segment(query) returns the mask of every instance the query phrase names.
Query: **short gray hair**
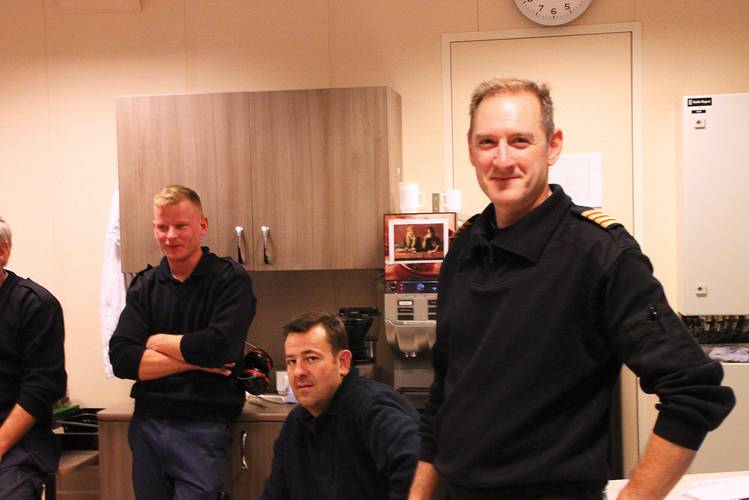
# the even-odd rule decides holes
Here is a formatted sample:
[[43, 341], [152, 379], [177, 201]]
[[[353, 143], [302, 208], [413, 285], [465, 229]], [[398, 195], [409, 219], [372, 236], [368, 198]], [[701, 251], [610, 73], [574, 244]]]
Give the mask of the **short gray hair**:
[[12, 245], [12, 235], [10, 227], [6, 221], [0, 215], [0, 244], [7, 242], [9, 249]]
[[491, 96], [501, 94], [518, 94], [526, 92], [535, 96], [539, 101], [541, 107], [542, 121], [542, 127], [546, 135], [547, 141], [550, 141], [555, 129], [553, 114], [554, 113], [553, 104], [550, 93], [550, 86], [544, 83], [540, 83], [525, 79], [513, 78], [496, 78], [480, 83], [472, 94], [469, 113], [470, 117], [469, 137], [473, 131], [474, 118], [476, 110], [484, 99]]

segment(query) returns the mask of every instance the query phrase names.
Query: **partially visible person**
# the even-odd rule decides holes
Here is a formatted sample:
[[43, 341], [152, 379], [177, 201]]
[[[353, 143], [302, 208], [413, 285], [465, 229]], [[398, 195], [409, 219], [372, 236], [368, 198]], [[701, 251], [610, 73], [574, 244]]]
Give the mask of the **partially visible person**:
[[29, 279], [21, 278], [6, 268], [11, 250], [11, 229], [1, 216], [0, 219], [0, 499], [33, 500], [40, 498], [41, 486], [46, 476], [57, 469], [60, 453], [59, 443], [50, 430], [53, 403], [64, 396], [67, 382], [64, 360], [64, 329], [62, 308], [56, 298], [47, 290]]
[[549, 87], [525, 80], [509, 79], [484, 82], [471, 97], [468, 151], [480, 187], [490, 201], [485, 210], [465, 223], [451, 244], [440, 273], [436, 339], [433, 354], [435, 376], [421, 421], [421, 453], [411, 492], [411, 500], [432, 499], [440, 486], [450, 499], [601, 500], [607, 479], [607, 456], [613, 393], [623, 362], [638, 376], [643, 391], [659, 396], [659, 414], [646, 449], [619, 498], [656, 500], [664, 497], [685, 472], [708, 431], [717, 428], [736, 402], [730, 388], [721, 386], [723, 372], [719, 363], [708, 359], [670, 306], [647, 258], [623, 226], [599, 211], [575, 205], [559, 185], [548, 185], [548, 171], [561, 155], [564, 133], [555, 127]]
[[418, 239], [415, 233], [413, 226], [408, 226], [407, 229], [404, 241], [404, 248], [408, 251], [412, 252], [416, 252], [417, 247], [418, 243]]
[[154, 196], [153, 231], [164, 257], [157, 268], [150, 267], [138, 274], [127, 291], [126, 304], [110, 342], [110, 357], [116, 377], [135, 380], [131, 393], [136, 402], [128, 436], [133, 458], [133, 484], [137, 500], [201, 499], [215, 500], [223, 488], [225, 465], [229, 444], [229, 425], [240, 413], [244, 403], [244, 391], [238, 380], [230, 376], [234, 366], [242, 360], [246, 335], [255, 312], [255, 299], [250, 278], [246, 270], [229, 258], [218, 257], [200, 244], [208, 229], [208, 221], [203, 212], [200, 199], [193, 189], [173, 184], [164, 188]]
[[423, 250], [429, 253], [434, 253], [442, 250], [442, 242], [440, 238], [436, 235], [433, 227], [429, 226], [427, 229], [427, 232], [423, 239]]
[[419, 444], [416, 413], [392, 387], [358, 376], [351, 364], [352, 353], [348, 349], [344, 325], [337, 316], [327, 313], [308, 313], [293, 319], [283, 327], [285, 356], [289, 382], [299, 404], [288, 416], [274, 446], [272, 472], [265, 484], [262, 500], [371, 499], [406, 499], [415, 467]]

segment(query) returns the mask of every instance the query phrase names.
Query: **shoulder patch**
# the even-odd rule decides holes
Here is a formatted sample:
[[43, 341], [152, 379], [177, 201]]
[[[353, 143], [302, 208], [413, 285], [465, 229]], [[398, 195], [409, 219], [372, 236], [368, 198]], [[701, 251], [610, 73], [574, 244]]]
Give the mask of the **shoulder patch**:
[[599, 225], [605, 229], [611, 229], [616, 227], [623, 226], [618, 221], [604, 213], [600, 210], [596, 209], [588, 209], [580, 212], [577, 212], [580, 216], [589, 220]]

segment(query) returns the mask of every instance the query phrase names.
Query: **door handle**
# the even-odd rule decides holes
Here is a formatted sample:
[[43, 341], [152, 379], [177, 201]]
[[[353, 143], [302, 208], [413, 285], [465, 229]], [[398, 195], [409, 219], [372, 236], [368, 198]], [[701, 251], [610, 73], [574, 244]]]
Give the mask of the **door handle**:
[[270, 226], [261, 226], [261, 231], [263, 243], [263, 258], [264, 264], [269, 265], [271, 264], [271, 261], [269, 249], [269, 240]]
[[242, 470], [247, 470], [249, 469], [246, 457], [246, 448], [247, 432], [243, 429], [240, 434], [240, 439], [241, 443], [240, 450], [240, 466]]
[[235, 226], [235, 230], [237, 241], [237, 259], [239, 264], [244, 264], [244, 259], [242, 253], [242, 236], [245, 229], [241, 226]]

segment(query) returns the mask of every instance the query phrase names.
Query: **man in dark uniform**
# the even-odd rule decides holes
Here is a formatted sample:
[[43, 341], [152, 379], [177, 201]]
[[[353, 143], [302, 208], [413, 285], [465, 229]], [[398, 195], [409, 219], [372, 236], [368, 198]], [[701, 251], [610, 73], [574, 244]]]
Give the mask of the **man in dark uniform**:
[[417, 417], [414, 410], [389, 386], [358, 376], [351, 366], [352, 353], [348, 350], [345, 329], [339, 317], [326, 313], [309, 313], [293, 319], [283, 327], [286, 365], [290, 384], [299, 404], [288, 416], [274, 446], [272, 472], [265, 485], [262, 500], [405, 499], [415, 468], [419, 444], [418, 440]]
[[30, 500], [39, 498], [42, 483], [46, 476], [57, 469], [60, 453], [59, 444], [50, 429], [53, 403], [64, 396], [67, 378], [64, 365], [64, 330], [62, 309], [55, 297], [45, 289], [29, 279], [24, 279], [5, 269], [11, 252], [11, 232], [7, 223], [0, 216], [0, 499]]
[[245, 392], [231, 374], [231, 367], [242, 359], [245, 338], [255, 311], [255, 302], [249, 275], [240, 265], [228, 258], [220, 258], [200, 246], [201, 237], [207, 232], [208, 222], [203, 213], [200, 199], [194, 191], [183, 186], [167, 186], [155, 196], [153, 230], [164, 256], [159, 266], [145, 270], [136, 277], [127, 292], [126, 304], [110, 342], [110, 356], [115, 376], [136, 380], [130, 395], [135, 399], [135, 411], [129, 430], [129, 441], [133, 456], [133, 485], [138, 500], [185, 499], [215, 500], [223, 487], [225, 463], [229, 444], [229, 425], [242, 410]]
[[661, 286], [652, 274], [652, 266], [623, 226], [598, 211], [576, 206], [558, 185], [548, 186], [548, 170], [561, 154], [563, 135], [553, 124], [553, 104], [546, 86], [523, 80], [493, 80], [480, 85], [472, 96], [468, 137], [470, 157], [480, 186], [491, 202], [484, 212], [468, 220], [455, 239], [441, 270], [434, 363], [435, 377], [421, 422], [422, 449], [410, 497], [414, 499], [432, 498], [441, 479], [448, 499], [600, 499], [607, 480], [607, 450], [612, 393], [623, 361], [639, 376], [643, 391], [659, 395], [659, 415], [645, 453], [619, 498], [662, 499], [686, 470], [706, 433], [718, 426], [734, 405], [733, 391], [721, 386], [722, 366], [708, 359], [667, 303]]

